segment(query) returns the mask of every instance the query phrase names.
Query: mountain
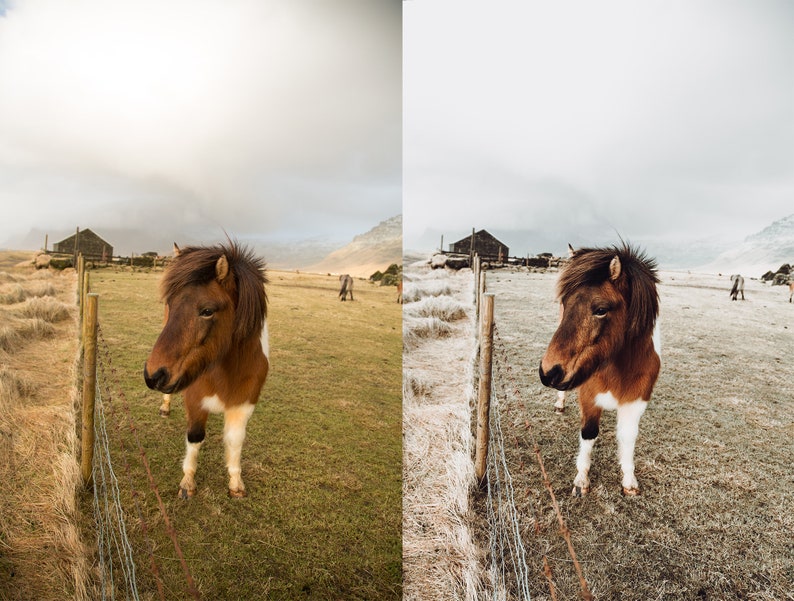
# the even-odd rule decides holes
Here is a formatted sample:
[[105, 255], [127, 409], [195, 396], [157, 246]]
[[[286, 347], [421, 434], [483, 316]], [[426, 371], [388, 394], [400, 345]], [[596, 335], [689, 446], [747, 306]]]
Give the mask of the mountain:
[[307, 268], [305, 270], [320, 273], [347, 273], [356, 277], [368, 277], [377, 271], [383, 271], [390, 265], [394, 263], [400, 264], [402, 260], [402, 216], [398, 215], [382, 222], [368, 232], [357, 236], [347, 245], [331, 253], [318, 263]]
[[794, 263], [794, 213], [774, 222], [759, 232], [749, 236], [739, 245], [722, 253], [711, 262], [699, 268], [699, 270], [726, 273], [738, 273], [752, 277], [759, 277], [770, 270], [775, 271], [784, 263]]

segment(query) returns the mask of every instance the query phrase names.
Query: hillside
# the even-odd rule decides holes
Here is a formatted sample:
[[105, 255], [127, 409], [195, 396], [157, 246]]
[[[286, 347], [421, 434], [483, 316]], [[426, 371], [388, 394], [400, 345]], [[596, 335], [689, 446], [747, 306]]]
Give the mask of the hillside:
[[711, 262], [698, 269], [705, 271], [727, 273], [740, 273], [752, 277], [758, 277], [770, 270], [775, 271], [781, 264], [794, 262], [794, 213], [774, 222], [759, 232], [749, 236], [739, 245], [722, 253]]
[[357, 236], [347, 245], [330, 253], [321, 261], [307, 268], [305, 270], [320, 273], [348, 273], [356, 277], [368, 277], [378, 270], [382, 271], [392, 264], [402, 262], [402, 216], [398, 215], [382, 222], [368, 232]]

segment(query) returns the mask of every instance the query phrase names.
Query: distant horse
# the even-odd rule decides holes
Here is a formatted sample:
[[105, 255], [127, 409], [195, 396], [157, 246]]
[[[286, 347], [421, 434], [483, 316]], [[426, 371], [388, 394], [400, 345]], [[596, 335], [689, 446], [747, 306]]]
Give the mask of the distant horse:
[[350, 301], [354, 300], [353, 295], [353, 279], [349, 274], [344, 274], [339, 276], [340, 286], [339, 297], [341, 301], [345, 301], [348, 295], [350, 296]]
[[578, 389], [581, 420], [580, 443], [573, 494], [579, 496], [587, 493], [590, 487], [589, 474], [592, 450], [598, 433], [601, 414], [604, 409], [617, 409], [616, 434], [619, 460], [623, 474], [622, 485], [624, 495], [639, 495], [639, 486], [635, 476], [634, 451], [640, 419], [648, 404], [661, 365], [654, 329], [659, 307], [655, 261], [625, 244], [620, 247], [582, 249], [577, 251], [562, 269], [558, 283], [558, 295], [562, 305], [562, 317], [538, 369], [543, 384], [561, 391]]
[[397, 284], [397, 303], [402, 304], [403, 302], [403, 281], [399, 280]]
[[739, 293], [741, 293], [742, 300], [745, 300], [744, 293], [744, 278], [740, 275], [731, 275], [730, 278], [733, 283], [732, 288], [730, 294], [731, 300], [736, 301]]
[[166, 270], [161, 283], [161, 293], [165, 302], [166, 322], [144, 366], [144, 378], [148, 387], [169, 395], [183, 390], [187, 420], [186, 453], [183, 463], [184, 476], [178, 488], [181, 498], [191, 498], [196, 492], [195, 475], [199, 449], [205, 437], [205, 428], [209, 413], [224, 413], [224, 439], [226, 462], [229, 475], [229, 496], [245, 497], [245, 487], [241, 477], [240, 457], [247, 424], [257, 402], [269, 369], [264, 263], [247, 249], [231, 243], [209, 247], [188, 247], [180, 251], [175, 245], [176, 257]]
[[789, 280], [788, 285], [790, 293], [790, 297], [789, 301], [790, 303], [792, 302], [792, 298], [794, 298], [794, 280]]

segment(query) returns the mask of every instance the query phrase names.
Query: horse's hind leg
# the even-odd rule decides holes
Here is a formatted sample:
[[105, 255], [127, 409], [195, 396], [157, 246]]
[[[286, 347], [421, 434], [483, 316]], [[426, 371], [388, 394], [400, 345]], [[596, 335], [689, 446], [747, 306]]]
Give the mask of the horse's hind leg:
[[565, 391], [557, 391], [557, 400], [554, 405], [555, 413], [563, 414], [565, 407], [565, 400], [566, 398]]
[[249, 403], [227, 409], [224, 414], [224, 439], [226, 462], [229, 475], [229, 496], [238, 498], [246, 496], [245, 486], [241, 477], [241, 452], [246, 432], [247, 423], [254, 409], [254, 405]]
[[616, 433], [618, 449], [618, 459], [623, 473], [622, 486], [624, 495], [634, 496], [639, 494], [639, 487], [635, 474], [634, 453], [636, 440], [638, 433], [639, 422], [647, 406], [647, 402], [642, 399], [619, 405], [617, 411]]
[[163, 394], [163, 401], [159, 409], [159, 415], [162, 417], [168, 417], [170, 414], [170, 410], [171, 394]]

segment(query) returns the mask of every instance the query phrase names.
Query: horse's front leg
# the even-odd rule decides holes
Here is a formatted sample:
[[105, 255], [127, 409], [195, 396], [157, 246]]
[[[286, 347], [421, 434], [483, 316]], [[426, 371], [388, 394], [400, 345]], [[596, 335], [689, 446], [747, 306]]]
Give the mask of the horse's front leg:
[[208, 412], [200, 407], [192, 408], [199, 403], [191, 403], [186, 395], [185, 405], [188, 421], [188, 427], [186, 437], [186, 453], [183, 462], [183, 477], [179, 486], [179, 497], [186, 499], [194, 496], [196, 491], [195, 475], [199, 450], [205, 437], [205, 430]]
[[241, 477], [241, 452], [246, 432], [247, 423], [254, 409], [254, 405], [249, 403], [226, 409], [224, 415], [224, 439], [226, 463], [229, 475], [229, 496], [237, 498], [246, 496], [245, 486]]
[[592, 451], [598, 435], [602, 409], [594, 404], [594, 400], [586, 401], [580, 392], [581, 428], [579, 450], [576, 462], [577, 471], [572, 492], [573, 496], [580, 497], [588, 493], [590, 488], [589, 473]]
[[634, 453], [640, 419], [644, 413], [647, 406], [647, 401], [640, 399], [635, 401], [618, 405], [617, 410], [616, 432], [618, 451], [618, 457], [623, 475], [622, 484], [623, 494], [627, 496], [635, 496], [639, 494], [639, 487], [635, 474]]

